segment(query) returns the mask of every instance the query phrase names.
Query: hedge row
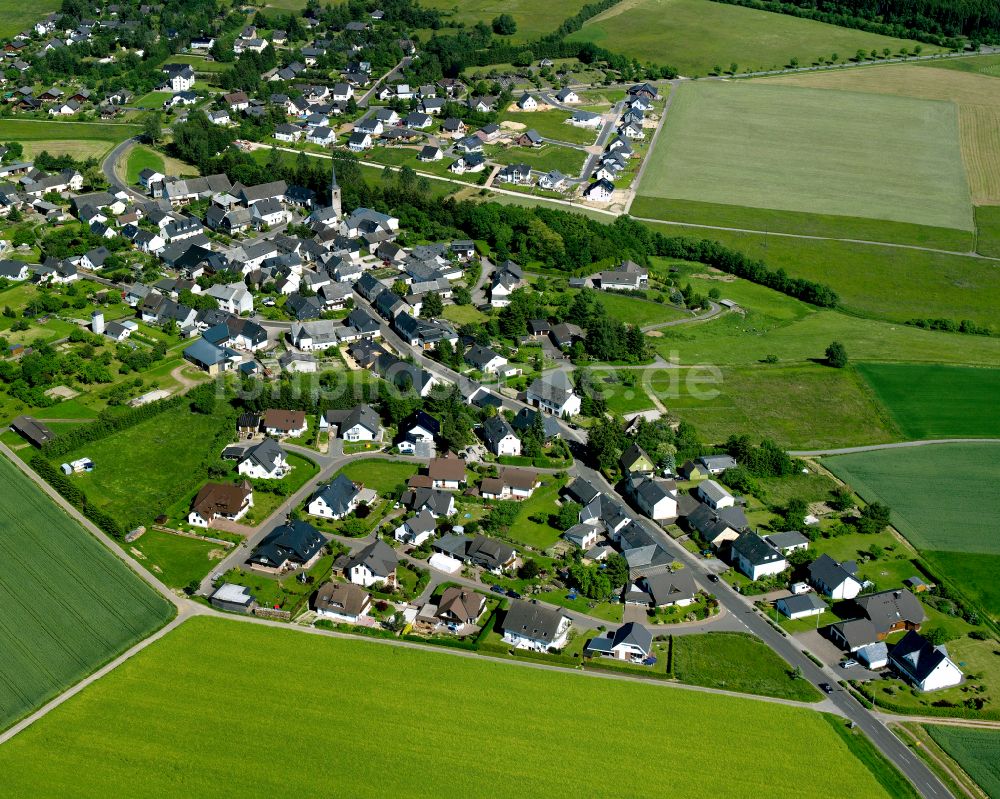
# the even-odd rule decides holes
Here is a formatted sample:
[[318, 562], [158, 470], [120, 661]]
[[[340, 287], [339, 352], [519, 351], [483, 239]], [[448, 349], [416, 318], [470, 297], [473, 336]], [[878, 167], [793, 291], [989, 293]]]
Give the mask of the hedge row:
[[73, 451], [84, 445], [97, 441], [122, 430], [129, 428], [169, 410], [182, 406], [188, 399], [181, 394], [114, 414], [102, 412], [96, 421], [76, 427], [59, 435], [43, 445], [42, 452], [49, 457], [61, 456]]
[[119, 522], [99, 508], [89, 504], [83, 492], [41, 454], [35, 454], [31, 460], [30, 464], [35, 471], [44, 479], [65, 499], [72, 505], [78, 509], [91, 521], [105, 533], [119, 539], [123, 537], [124, 531]]

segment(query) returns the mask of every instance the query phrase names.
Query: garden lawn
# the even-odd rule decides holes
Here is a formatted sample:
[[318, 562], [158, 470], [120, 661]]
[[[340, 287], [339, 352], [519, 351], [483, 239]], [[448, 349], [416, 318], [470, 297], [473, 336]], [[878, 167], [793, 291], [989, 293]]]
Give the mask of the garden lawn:
[[96, 464], [93, 472], [76, 475], [72, 478], [90, 501], [117, 519], [127, 528], [148, 523], [205, 480], [202, 462], [217, 459], [226, 442], [218, 440], [229, 420], [219, 417], [192, 413], [184, 406], [161, 413], [135, 426], [84, 446], [79, 450], [57, 459], [56, 464], [87, 456]]
[[314, 578], [314, 583], [301, 583], [297, 578], [298, 573], [277, 577], [248, 570], [238, 569], [231, 570], [224, 575], [223, 581], [246, 586], [261, 606], [285, 610], [294, 613], [303, 608], [309, 597], [329, 576], [334, 558], [331, 554], [321, 557], [306, 573]]
[[926, 730], [934, 741], [991, 797], [1000, 796], [1000, 730], [977, 729], [940, 725], [925, 725]]
[[508, 531], [508, 535], [516, 541], [520, 541], [542, 551], [560, 539], [561, 532], [548, 524], [548, 517], [557, 511], [555, 503], [562, 487], [566, 483], [565, 479], [557, 479], [547, 473], [539, 477], [543, 484], [533, 492], [532, 496], [520, 504], [520, 512], [516, 520]]
[[[727, 796], [736, 799], [793, 795], [807, 799], [827, 799], [830, 795], [891, 796], [818, 712], [749, 700], [672, 690], [662, 686], [586, 677], [415, 649], [393, 648], [371, 641], [334, 639], [222, 619], [194, 618], [56, 710], [0, 749], [0, 766], [10, 795], [114, 795], [124, 783], [143, 795], [214, 795], [222, 784], [234, 795], [313, 795], [466, 797], [481, 794], [486, 784], [492, 797], [578, 797], [583, 773], [590, 795], [646, 795], [652, 786], [675, 799]], [[647, 746], [622, 747], [613, 770], [592, 767], [605, 745], [593, 732], [607, 726], [607, 707], [641, 707], [649, 740], [670, 740], [671, 757], [650, 757]], [[249, 769], [232, 751], [268, 740], [320, 740], [336, 729], [351, 729], [335, 746], [321, 746], [292, 769]], [[454, 769], [452, 752], [439, 744], [459, 726], [466, 746], [489, 754], [473, 769]], [[408, 726], [419, 731], [399, 747], [386, 747], [383, 720], [397, 711], [404, 696]], [[725, 768], [704, 765], [704, 740], [741, 740], [741, 745], [727, 750]], [[337, 665], [332, 679], [316, 679], [331, 663]], [[129, 753], [127, 757], [103, 758], [108, 749]], [[226, 742], [215, 746], [192, 746], [193, 740]], [[226, 685], [243, 685], [244, 691], [219, 691]], [[511, 712], [511, 701], [531, 713]], [[211, 663], [212, 680], [205, 680], [206, 663]], [[747, 730], [766, 731], [766, 735], [747, 736]]]
[[804, 679], [793, 678], [791, 668], [761, 640], [748, 634], [726, 632], [675, 636], [673, 640], [672, 665], [674, 675], [681, 681], [690, 684], [739, 692], [771, 696], [802, 701], [818, 701], [821, 697], [814, 687]]
[[997, 399], [1000, 394], [1000, 369], [984, 369], [936, 365], [878, 364], [858, 364], [858, 370], [871, 386], [878, 398], [887, 408], [905, 436], [910, 439], [972, 437], [1000, 437], [1000, 414], [996, 413]]
[[[852, 57], [859, 48], [867, 51], [889, 47], [895, 53], [902, 45], [912, 49], [916, 42], [892, 38], [785, 15], [703, 0], [632, 0], [614, 6], [586, 22], [582, 28], [568, 37], [571, 41], [590, 41], [602, 47], [641, 61], [672, 65], [686, 76], [706, 75], [716, 67], [728, 70], [735, 61], [742, 72], [781, 68], [796, 56], [805, 66], [815, 59], [837, 53], [843, 58]], [[925, 53], [937, 49], [924, 45]]]
[[881, 501], [893, 509], [893, 524], [926, 558], [932, 567], [995, 618], [1000, 617], [1000, 593], [995, 576], [1000, 566], [1000, 538], [994, 520], [1000, 516], [1000, 495], [993, 489], [1000, 478], [1000, 444], [970, 443], [933, 445], [839, 456], [824, 460], [824, 465], [853, 488], [865, 501]]
[[139, 173], [145, 169], [151, 169], [162, 173], [164, 168], [163, 158], [156, 152], [140, 145], [133, 148], [129, 153], [127, 163], [127, 184], [132, 185], [139, 183]]
[[165, 584], [173, 588], [182, 588], [194, 581], [200, 581], [208, 572], [213, 564], [225, 556], [227, 549], [215, 543], [153, 530], [149, 530], [129, 547], [141, 553], [137, 558]]
[[377, 459], [358, 460], [347, 465], [340, 471], [352, 480], [376, 491], [381, 497], [390, 493], [397, 487], [406, 483], [409, 478], [417, 473], [420, 464], [416, 462], [412, 463], [392, 461]]
[[0, 458], [0, 548], [4, 553], [0, 581], [0, 689], [0, 730], [5, 728], [153, 632], [172, 616], [172, 606], [70, 517], [6, 458]]
[[[641, 195], [703, 202], [878, 219], [966, 230], [974, 228], [971, 200], [962, 159], [957, 111], [952, 103], [895, 96], [821, 90], [752, 82], [727, 83], [684, 84], [678, 91], [638, 190]], [[878, 145], [858, 148], [857, 141]]]

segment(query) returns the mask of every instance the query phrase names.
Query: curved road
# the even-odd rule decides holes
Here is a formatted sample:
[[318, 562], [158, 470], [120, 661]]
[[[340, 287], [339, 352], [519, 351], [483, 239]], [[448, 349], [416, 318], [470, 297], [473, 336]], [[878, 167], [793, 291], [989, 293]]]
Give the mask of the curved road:
[[140, 141], [138, 135], [120, 143], [103, 159], [101, 166], [104, 176], [110, 185], [129, 194], [140, 201], [145, 202], [150, 199], [128, 185], [118, 174], [117, 169], [120, 160]]

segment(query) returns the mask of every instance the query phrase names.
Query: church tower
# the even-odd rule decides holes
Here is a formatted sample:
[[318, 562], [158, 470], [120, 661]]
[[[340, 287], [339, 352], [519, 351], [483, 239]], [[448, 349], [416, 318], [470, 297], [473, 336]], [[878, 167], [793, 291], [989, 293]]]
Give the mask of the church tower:
[[335, 162], [332, 158], [331, 169], [331, 186], [330, 205], [339, 220], [342, 216], [342, 209], [341, 190], [338, 184], [335, 169]]

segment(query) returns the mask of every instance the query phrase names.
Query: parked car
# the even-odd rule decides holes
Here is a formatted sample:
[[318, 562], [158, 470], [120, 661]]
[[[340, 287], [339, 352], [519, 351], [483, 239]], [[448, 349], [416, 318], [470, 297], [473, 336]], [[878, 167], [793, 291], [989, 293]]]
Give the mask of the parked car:
[[506, 596], [510, 598], [517, 599], [521, 599], [522, 595], [516, 591], [510, 590], [506, 590]]
[[824, 691], [825, 693], [829, 694], [833, 692], [833, 687], [828, 683], [824, 682], [819, 684], [820, 689]]
[[491, 585], [491, 591], [501, 594], [505, 594], [506, 593], [505, 589], [501, 586], [497, 585]]
[[846, 659], [840, 663], [840, 666], [845, 669], [853, 668], [859, 664], [857, 660], [853, 659]]
[[717, 583], [720, 579], [718, 575], [711, 572], [708, 576], [708, 580], [713, 583]]

